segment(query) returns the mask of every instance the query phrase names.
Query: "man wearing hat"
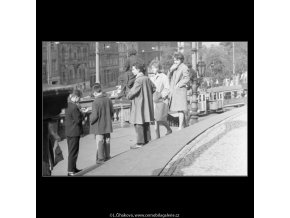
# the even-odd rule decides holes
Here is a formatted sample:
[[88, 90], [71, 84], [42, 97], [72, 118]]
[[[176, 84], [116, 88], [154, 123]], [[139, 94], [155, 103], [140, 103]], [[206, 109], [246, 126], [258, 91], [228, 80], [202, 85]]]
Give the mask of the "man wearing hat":
[[77, 169], [76, 164], [79, 151], [79, 145], [80, 137], [83, 133], [82, 123], [83, 117], [78, 105], [79, 102], [82, 94], [80, 90], [74, 90], [70, 97], [68, 104], [68, 106], [65, 112], [65, 133], [67, 138], [68, 148], [68, 176], [72, 176], [81, 171], [81, 170]]

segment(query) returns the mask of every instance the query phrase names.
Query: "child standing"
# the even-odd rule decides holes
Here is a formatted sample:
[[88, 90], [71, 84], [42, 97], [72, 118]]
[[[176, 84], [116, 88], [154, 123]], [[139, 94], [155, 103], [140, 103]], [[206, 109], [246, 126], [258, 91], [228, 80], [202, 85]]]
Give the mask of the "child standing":
[[83, 129], [82, 126], [83, 116], [79, 108], [78, 104], [80, 100], [81, 94], [82, 94], [80, 90], [74, 90], [70, 97], [68, 104], [68, 106], [65, 112], [65, 133], [67, 138], [68, 148], [68, 176], [72, 176], [81, 171], [81, 170], [77, 169], [76, 166], [79, 150], [79, 145], [80, 137], [83, 133]]
[[106, 160], [110, 159], [110, 135], [113, 131], [112, 125], [113, 113], [114, 115], [112, 102], [107, 96], [107, 94], [102, 92], [101, 85], [97, 82], [93, 87], [93, 94], [95, 98], [94, 102], [92, 104], [92, 113], [90, 119], [90, 133], [95, 135], [97, 148], [96, 163], [101, 164]]

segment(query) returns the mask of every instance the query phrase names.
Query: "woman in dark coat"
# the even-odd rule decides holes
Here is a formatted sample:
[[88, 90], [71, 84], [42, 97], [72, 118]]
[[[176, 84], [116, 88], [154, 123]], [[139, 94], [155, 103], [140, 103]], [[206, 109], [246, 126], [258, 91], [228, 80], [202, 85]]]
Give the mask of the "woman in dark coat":
[[150, 126], [150, 122], [154, 122], [153, 92], [154, 93], [156, 88], [152, 81], [148, 77], [144, 75], [145, 69], [145, 65], [142, 60], [139, 59], [133, 66], [132, 70], [135, 76], [136, 74], [136, 79], [134, 85], [128, 94], [128, 99], [132, 101], [132, 107], [130, 119], [130, 123], [134, 124], [137, 136], [137, 144], [131, 147], [132, 149], [139, 148], [148, 143], [151, 139]]

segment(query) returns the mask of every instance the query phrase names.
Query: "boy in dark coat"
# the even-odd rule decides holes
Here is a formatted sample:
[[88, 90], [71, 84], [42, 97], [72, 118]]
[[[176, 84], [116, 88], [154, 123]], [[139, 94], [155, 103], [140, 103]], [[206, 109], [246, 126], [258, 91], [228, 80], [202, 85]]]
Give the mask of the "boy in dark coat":
[[65, 112], [65, 133], [67, 138], [68, 148], [68, 176], [72, 176], [81, 171], [81, 170], [77, 169], [76, 164], [79, 151], [79, 145], [80, 137], [83, 133], [82, 123], [83, 117], [78, 105], [81, 95], [81, 91], [79, 90], [74, 90], [70, 97], [70, 101], [68, 102], [68, 106]]
[[109, 159], [110, 159], [110, 135], [113, 131], [112, 125], [113, 113], [114, 115], [112, 102], [107, 96], [107, 94], [102, 92], [101, 85], [97, 82], [93, 87], [93, 95], [95, 96], [95, 100], [92, 104], [92, 113], [90, 119], [90, 133], [95, 135], [97, 147], [97, 153], [96, 162], [100, 164]]

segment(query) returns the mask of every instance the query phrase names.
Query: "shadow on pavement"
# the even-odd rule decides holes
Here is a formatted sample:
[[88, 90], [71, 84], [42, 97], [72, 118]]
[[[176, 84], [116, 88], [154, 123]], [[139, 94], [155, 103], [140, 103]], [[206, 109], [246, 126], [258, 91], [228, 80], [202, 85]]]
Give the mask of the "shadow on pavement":
[[102, 164], [96, 164], [92, 166], [90, 166], [82, 170], [82, 171], [75, 175], [76, 176], [83, 176], [87, 173], [91, 171], [96, 169], [97, 168], [101, 166], [107, 162], [108, 162], [112, 159], [120, 155], [129, 151], [129, 150], [122, 152], [111, 157], [111, 159]]

